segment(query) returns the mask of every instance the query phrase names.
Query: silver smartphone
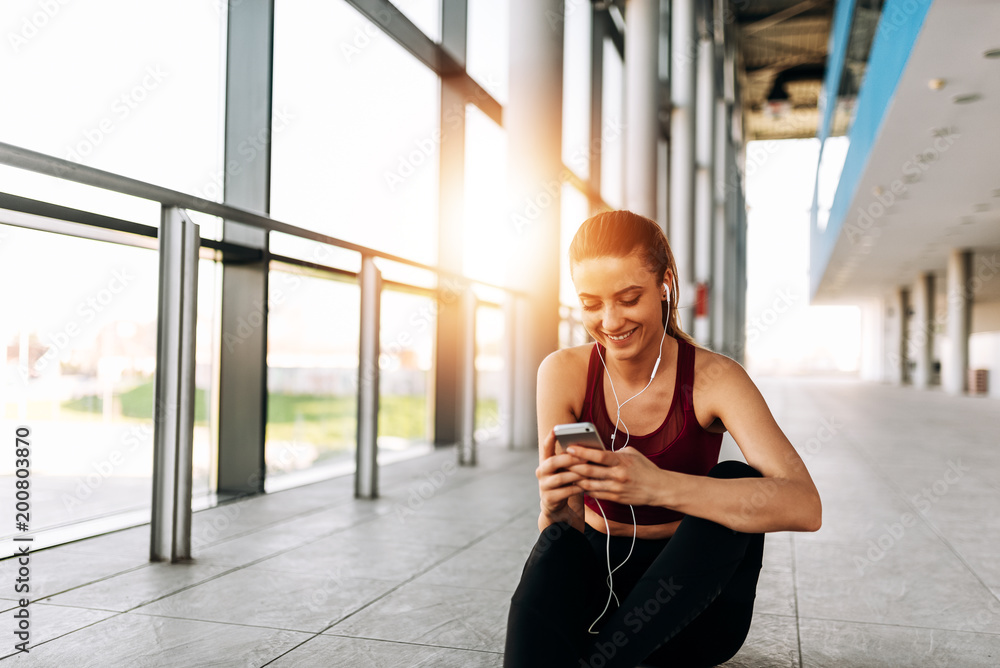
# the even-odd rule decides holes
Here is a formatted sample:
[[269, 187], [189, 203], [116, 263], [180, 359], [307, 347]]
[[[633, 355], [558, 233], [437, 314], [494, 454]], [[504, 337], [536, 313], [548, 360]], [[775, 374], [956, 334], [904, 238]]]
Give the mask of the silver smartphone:
[[600, 449], [606, 449], [593, 423], [588, 422], [573, 423], [556, 425], [553, 430], [556, 438], [559, 443], [564, 449], [570, 445], [577, 445]]

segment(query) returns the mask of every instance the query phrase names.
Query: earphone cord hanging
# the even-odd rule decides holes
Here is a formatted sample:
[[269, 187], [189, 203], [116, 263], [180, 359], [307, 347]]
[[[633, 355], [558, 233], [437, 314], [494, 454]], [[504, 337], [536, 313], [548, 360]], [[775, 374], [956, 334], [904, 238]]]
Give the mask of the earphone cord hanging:
[[[594, 626], [601, 618], [607, 610], [613, 596], [616, 603], [620, 608], [620, 602], [613, 591], [613, 573], [626, 563], [630, 557], [634, 547], [637, 535], [637, 525], [633, 507], [629, 504], [633, 522], [633, 540], [629, 552], [621, 563], [612, 570], [610, 560], [610, 529], [606, 515], [598, 499], [594, 498], [604, 518], [607, 532], [606, 549], [606, 562], [608, 566], [608, 576], [606, 582], [609, 589], [609, 596], [604, 608], [588, 629], [589, 634], [597, 635], [599, 633], [592, 630]], [[662, 353], [662, 345], [665, 337], [667, 327], [665, 323], [659, 346], [658, 356], [649, 380], [644, 388], [624, 402], [619, 402], [608, 368], [598, 345], [598, 353], [608, 377], [617, 408], [615, 428], [611, 437], [611, 450], [615, 452], [614, 443], [618, 428], [620, 422], [626, 434], [626, 441], [621, 447], [627, 447], [631, 435], [626, 424], [620, 418], [622, 407], [645, 391], [651, 384], [661, 359]], [[669, 297], [668, 299], [668, 314], [669, 312]]]

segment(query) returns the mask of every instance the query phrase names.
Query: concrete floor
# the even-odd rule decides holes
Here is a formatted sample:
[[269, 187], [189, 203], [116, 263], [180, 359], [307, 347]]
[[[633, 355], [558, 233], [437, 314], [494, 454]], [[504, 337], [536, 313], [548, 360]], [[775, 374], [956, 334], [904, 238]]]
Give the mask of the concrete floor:
[[[350, 478], [341, 478], [195, 513], [193, 564], [149, 564], [146, 526], [37, 552], [31, 557], [31, 651], [9, 661], [34, 666], [306, 666], [453, 667], [501, 666], [508, 602], [537, 533], [536, 453], [482, 447], [478, 467], [458, 469], [453, 448], [383, 468], [378, 501], [354, 501]], [[806, 459], [824, 500], [824, 527], [815, 534], [769, 533], [753, 623], [745, 648], [726, 666], [1000, 666], [1000, 408], [996, 401], [848, 381], [763, 379], [758, 382], [781, 426]], [[13, 648], [15, 560], [0, 560], [4, 655]], [[734, 444], [728, 440], [723, 458], [733, 458]]]

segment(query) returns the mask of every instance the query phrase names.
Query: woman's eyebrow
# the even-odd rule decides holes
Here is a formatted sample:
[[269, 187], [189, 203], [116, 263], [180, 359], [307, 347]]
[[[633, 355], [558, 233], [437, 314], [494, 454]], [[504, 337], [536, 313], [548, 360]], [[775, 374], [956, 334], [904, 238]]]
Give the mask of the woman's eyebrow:
[[[613, 296], [618, 296], [629, 291], [637, 289], [642, 289], [642, 286], [638, 285], [633, 285], [616, 292]], [[592, 295], [588, 293], [580, 293], [577, 295], [581, 298], [596, 298], [596, 295]]]

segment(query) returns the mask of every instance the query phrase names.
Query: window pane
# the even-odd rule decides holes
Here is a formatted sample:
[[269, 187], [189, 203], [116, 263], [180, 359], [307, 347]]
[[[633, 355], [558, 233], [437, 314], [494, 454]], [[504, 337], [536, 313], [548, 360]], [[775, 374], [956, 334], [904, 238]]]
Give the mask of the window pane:
[[394, 5], [427, 36], [436, 42], [440, 42], [441, 36], [441, 0], [395, 0]]
[[567, 5], [566, 10], [564, 45], [563, 114], [563, 138], [562, 157], [564, 164], [583, 179], [588, 178], [591, 156], [590, 138], [591, 80], [591, 18], [590, 5]]
[[570, 271], [569, 252], [569, 247], [572, 240], [580, 226], [588, 217], [589, 206], [586, 196], [569, 184], [563, 184], [561, 194], [561, 220], [560, 259], [560, 303], [576, 307], [580, 302], [572, 282]]
[[468, 0], [467, 71], [480, 85], [502, 104], [506, 104], [508, 97], [508, 87], [509, 21], [508, 16], [509, 6], [508, 0]]
[[378, 424], [378, 445], [380, 453], [387, 454], [430, 443], [433, 432], [432, 396], [430, 391], [433, 369], [432, 362], [436, 325], [437, 304], [432, 298], [383, 289], [381, 301], [380, 341], [381, 351], [379, 379], [380, 405]]
[[436, 76], [345, 2], [324, 0], [280, 0], [276, 6], [273, 107], [290, 117], [286, 128], [274, 134], [272, 152], [271, 213], [277, 219], [391, 253], [430, 263], [436, 261], [439, 134], [439, 82]]
[[359, 334], [360, 291], [358, 285], [272, 268], [269, 281], [268, 346], [268, 412], [265, 450], [266, 482], [287, 474], [307, 471], [320, 477], [353, 471], [356, 439], [357, 381]]
[[622, 59], [611, 40], [607, 37], [604, 41], [603, 68], [601, 150], [601, 195], [612, 208], [620, 208], [623, 203], [623, 166], [624, 140], [622, 130], [624, 126], [623, 93], [624, 79]]
[[476, 370], [476, 391], [475, 438], [477, 442], [489, 442], [502, 437], [505, 431], [502, 419], [507, 384], [506, 371], [504, 360], [505, 336], [505, 319], [502, 309], [491, 306], [482, 306], [477, 309], [476, 328], [477, 347], [475, 364]]
[[[0, 293], [0, 340], [5, 348], [2, 385], [2, 413], [5, 424], [15, 422], [31, 429], [31, 531], [53, 528], [131, 510], [139, 522], [150, 520], [158, 263], [155, 251], [0, 225], [0, 284], [6, 286]], [[0, 501], [6, 521], [0, 534], [9, 534], [14, 526], [14, 458], [0, 460]]]
[[466, 276], [498, 285], [505, 285], [508, 255], [513, 231], [506, 217], [506, 132], [471, 104], [466, 106], [464, 233], [463, 271]]
[[[218, 176], [221, 164], [222, 67], [226, 3], [214, 0], [178, 0], [167, 3], [139, 3], [128, 0], [92, 0], [86, 3], [52, 2], [50, 11], [35, 0], [9, 0], [4, 3], [7, 48], [0, 49], [0, 85], [9, 103], [0, 105], [0, 141], [5, 142], [186, 192], [202, 194]], [[9, 192], [159, 225], [159, 208], [127, 203], [122, 197], [7, 169], [1, 176]], [[114, 202], [112, 211], [100, 203]], [[125, 209], [143, 215], [137, 219]]]

